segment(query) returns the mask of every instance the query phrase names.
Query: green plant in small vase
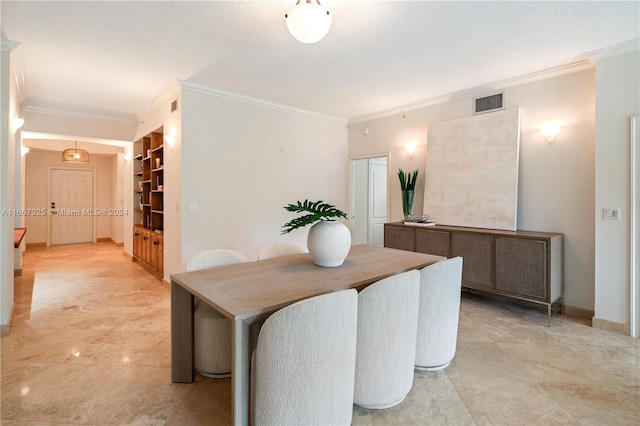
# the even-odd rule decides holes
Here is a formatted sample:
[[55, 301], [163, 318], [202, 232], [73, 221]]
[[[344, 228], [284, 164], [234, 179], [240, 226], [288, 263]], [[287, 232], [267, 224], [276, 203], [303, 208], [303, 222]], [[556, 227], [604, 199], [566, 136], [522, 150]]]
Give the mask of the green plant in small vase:
[[346, 213], [329, 204], [319, 201], [313, 202], [306, 199], [303, 203], [299, 201], [295, 204], [290, 204], [284, 207], [287, 211], [297, 213], [307, 213], [303, 216], [298, 217], [283, 225], [281, 233], [285, 234], [302, 227], [309, 225], [313, 225], [309, 231], [307, 239], [307, 247], [316, 265], [327, 267], [341, 266], [349, 252], [351, 244], [351, 237], [349, 229], [336, 219], [347, 217]]
[[419, 170], [416, 170], [410, 173], [405, 174], [405, 172], [401, 169], [399, 169], [398, 175], [402, 192], [402, 196], [403, 214], [405, 220], [409, 220], [409, 216], [411, 215], [414, 195], [415, 186]]

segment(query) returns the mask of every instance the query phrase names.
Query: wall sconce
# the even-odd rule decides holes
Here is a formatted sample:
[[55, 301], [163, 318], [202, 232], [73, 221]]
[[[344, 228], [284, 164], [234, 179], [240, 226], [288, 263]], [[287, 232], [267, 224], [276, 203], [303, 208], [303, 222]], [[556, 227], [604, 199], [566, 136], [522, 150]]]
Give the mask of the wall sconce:
[[286, 24], [289, 31], [294, 38], [303, 43], [309, 44], [318, 42], [325, 37], [331, 27], [332, 17], [330, 13], [326, 8], [322, 6], [318, 0], [298, 0], [295, 6], [285, 14]]
[[176, 140], [176, 134], [175, 130], [172, 129], [170, 132], [164, 135], [164, 140], [168, 145], [173, 146]]
[[541, 126], [540, 132], [550, 144], [552, 142], [555, 140], [555, 136], [559, 133], [561, 129], [561, 125], [556, 122], [551, 122], [553, 123], [548, 123]]
[[13, 116], [11, 124], [12, 125], [12, 129], [14, 133], [22, 127], [24, 123], [24, 119], [16, 115], [17, 116]]
[[416, 150], [417, 149], [417, 145], [416, 142], [412, 141], [410, 142], [405, 143], [405, 150], [409, 156], [409, 158], [412, 158], [412, 156]]

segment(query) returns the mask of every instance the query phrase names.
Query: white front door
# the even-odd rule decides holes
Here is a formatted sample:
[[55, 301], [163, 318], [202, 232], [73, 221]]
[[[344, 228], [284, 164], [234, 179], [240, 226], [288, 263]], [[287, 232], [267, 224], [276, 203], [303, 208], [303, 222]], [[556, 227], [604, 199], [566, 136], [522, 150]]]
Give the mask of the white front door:
[[50, 245], [56, 245], [93, 242], [93, 218], [92, 214], [93, 202], [93, 171], [89, 170], [57, 169], [51, 169], [50, 174]]
[[369, 159], [369, 245], [384, 246], [384, 224], [387, 218], [387, 166], [386, 157], [380, 158]]

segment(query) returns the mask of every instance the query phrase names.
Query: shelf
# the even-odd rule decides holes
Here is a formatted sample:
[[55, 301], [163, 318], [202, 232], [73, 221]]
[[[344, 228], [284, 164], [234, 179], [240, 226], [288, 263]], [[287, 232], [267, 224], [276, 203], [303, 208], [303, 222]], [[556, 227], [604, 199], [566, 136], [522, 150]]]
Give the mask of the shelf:
[[151, 183], [151, 179], [147, 180], [145, 180], [144, 179], [143, 184], [149, 184]]
[[156, 189], [151, 191], [153, 193], [162, 193], [165, 191]]
[[136, 173], [135, 171], [134, 176], [142, 176], [143, 172], [141, 171], [137, 172]]
[[157, 147], [151, 150], [151, 152], [155, 152], [163, 149], [163, 144], [162, 144]]
[[136, 211], [141, 212], [144, 210], [141, 208], [134, 208], [133, 210]]
[[159, 172], [163, 171], [164, 167], [162, 166], [159, 168], [153, 169], [150, 171], [155, 172]]
[[163, 214], [163, 211], [161, 210], [151, 210], [152, 213], [159, 214]]
[[142, 160], [143, 156], [142, 154], [138, 154], [133, 158], [136, 160]]

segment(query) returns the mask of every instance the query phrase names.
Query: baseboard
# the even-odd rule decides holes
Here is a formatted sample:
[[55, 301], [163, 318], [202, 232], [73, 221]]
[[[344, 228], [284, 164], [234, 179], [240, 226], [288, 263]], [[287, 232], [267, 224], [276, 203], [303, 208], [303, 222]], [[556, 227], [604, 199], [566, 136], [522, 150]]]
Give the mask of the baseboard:
[[29, 248], [42, 247], [46, 247], [46, 243], [44, 242], [39, 242], [37, 243], [27, 243], [26, 246], [27, 250]]
[[134, 260], [135, 262], [135, 260], [132, 255], [127, 252], [123, 250], [123, 256], [129, 260], [133, 262]]
[[14, 310], [14, 306], [16, 305], [12, 305], [9, 315], [7, 324], [0, 324], [0, 336], [7, 336], [10, 332], [11, 325], [13, 320]]
[[169, 290], [171, 289], [171, 283], [165, 279], [164, 278], [161, 280], [161, 284], [166, 288]]
[[594, 311], [592, 310], [566, 305], [563, 305], [562, 312], [563, 315], [582, 319], [591, 320], [594, 316]]
[[107, 237], [103, 238], [97, 238], [96, 241], [97, 243], [108, 242], [113, 242], [113, 241], [110, 237]]
[[592, 319], [592, 327], [625, 335], [630, 336], [630, 325], [622, 324], [594, 317]]

